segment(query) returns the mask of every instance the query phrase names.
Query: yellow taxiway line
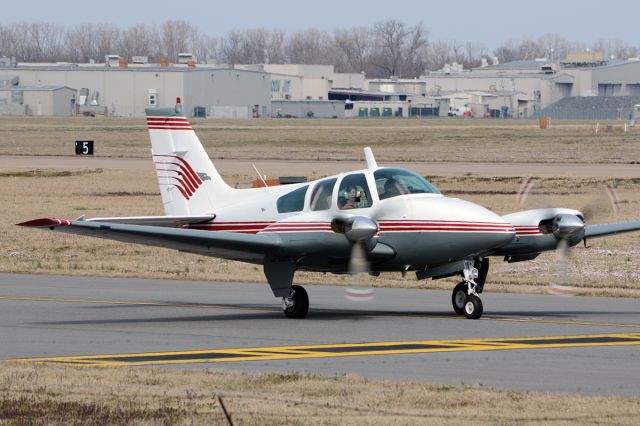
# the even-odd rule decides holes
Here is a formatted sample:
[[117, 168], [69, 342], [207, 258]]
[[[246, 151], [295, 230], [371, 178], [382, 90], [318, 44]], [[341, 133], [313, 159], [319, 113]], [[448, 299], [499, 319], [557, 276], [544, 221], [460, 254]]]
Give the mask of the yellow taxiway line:
[[262, 347], [143, 353], [72, 356], [20, 359], [18, 361], [34, 363], [56, 363], [68, 365], [101, 366], [123, 366], [165, 364], [264, 361], [292, 359], [385, 355], [480, 351], [542, 349], [586, 347], [619, 346], [640, 345], [640, 333], [616, 333], [606, 334], [512, 338], [496, 338], [410, 341], [396, 341], [361, 343]]

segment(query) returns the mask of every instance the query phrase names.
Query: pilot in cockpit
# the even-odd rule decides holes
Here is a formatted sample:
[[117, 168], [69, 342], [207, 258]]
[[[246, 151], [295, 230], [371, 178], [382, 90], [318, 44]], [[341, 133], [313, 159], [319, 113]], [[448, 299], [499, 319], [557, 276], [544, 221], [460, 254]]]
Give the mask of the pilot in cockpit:
[[384, 199], [389, 198], [408, 193], [408, 192], [404, 186], [401, 182], [393, 178], [389, 178], [384, 185], [384, 194], [379, 198]]

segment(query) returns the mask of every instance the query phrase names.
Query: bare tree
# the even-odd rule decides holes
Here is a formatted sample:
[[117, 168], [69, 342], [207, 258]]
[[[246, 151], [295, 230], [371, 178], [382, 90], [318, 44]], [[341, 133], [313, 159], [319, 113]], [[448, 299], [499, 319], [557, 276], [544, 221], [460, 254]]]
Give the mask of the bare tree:
[[145, 24], [136, 24], [121, 32], [119, 53], [130, 61], [133, 56], [147, 56], [154, 60], [158, 60], [157, 55], [159, 48], [158, 34], [153, 28]]
[[198, 37], [192, 41], [192, 49], [194, 54], [199, 61], [206, 63], [211, 60], [219, 60], [219, 52], [220, 40], [219, 38], [206, 35], [202, 34], [198, 34]]
[[342, 72], [362, 72], [366, 70], [371, 52], [371, 30], [364, 27], [349, 28], [335, 29], [333, 37], [333, 43], [336, 50], [335, 54], [336, 58], [336, 70]]
[[267, 47], [266, 58], [266, 62], [271, 63], [285, 63], [286, 58], [284, 50], [285, 40], [286, 35], [285, 31], [277, 29], [273, 29], [269, 37], [269, 42]]
[[224, 62], [232, 65], [245, 63], [243, 54], [245, 39], [242, 31], [238, 30], [231, 30], [221, 43], [221, 58]]
[[[485, 46], [474, 42], [439, 40], [428, 42], [427, 30], [421, 22], [411, 27], [399, 20], [390, 19], [376, 23], [373, 27], [352, 27], [335, 29], [332, 34], [312, 28], [287, 36], [284, 30], [259, 28], [232, 31], [220, 38], [206, 34], [188, 22], [175, 20], [166, 21], [158, 29], [148, 24], [136, 24], [122, 30], [111, 24], [82, 24], [70, 27], [40, 22], [17, 22], [0, 25], [0, 55], [15, 56], [20, 61], [73, 61], [84, 62], [94, 59], [100, 61], [107, 54], [120, 54], [130, 60], [133, 55], [147, 55], [152, 62], [166, 56], [175, 61], [180, 52], [191, 52], [201, 61], [214, 59], [232, 64], [247, 63], [278, 63], [333, 64], [338, 72], [364, 72], [370, 77], [388, 77], [392, 75], [407, 77], [417, 77], [425, 71], [441, 69], [446, 63], [457, 62], [468, 68], [479, 66], [483, 57], [488, 56]], [[531, 60], [541, 57], [557, 60], [563, 59], [568, 53], [586, 50], [587, 44], [576, 41], [570, 41], [558, 34], [548, 33], [537, 38], [529, 37], [506, 40], [492, 52], [502, 63], [517, 60]], [[603, 51], [606, 58], [626, 59], [640, 55], [640, 46], [634, 46], [621, 39], [601, 39], [590, 45], [593, 50]]]
[[188, 52], [191, 50], [191, 46], [189, 42], [191, 41], [193, 32], [197, 32], [197, 30], [191, 23], [184, 21], [177, 21], [172, 20], [162, 23], [161, 37], [164, 53], [169, 60], [176, 61], [179, 53]]
[[439, 70], [443, 68], [445, 64], [452, 62], [452, 41], [440, 40], [429, 43], [427, 50], [427, 68], [430, 70]]
[[422, 21], [409, 29], [406, 42], [403, 48], [403, 65], [402, 74], [406, 77], [416, 77], [422, 74], [426, 70], [427, 47], [427, 36], [428, 32], [422, 23]]
[[620, 38], [606, 40], [604, 39], [599, 39], [592, 45], [592, 49], [596, 51], [601, 51], [605, 54], [605, 58], [622, 59], [626, 59], [637, 56], [639, 52], [638, 47], [629, 45], [628, 43]]
[[330, 44], [330, 37], [324, 32], [320, 31], [315, 28], [311, 28], [306, 30], [294, 33], [287, 41], [285, 47], [285, 53], [289, 63], [312, 64], [330, 64], [328, 48]]
[[98, 58], [97, 45], [92, 25], [87, 24], [83, 24], [67, 30], [65, 36], [65, 44], [67, 48], [67, 58], [71, 61], [86, 62], [92, 59], [102, 59]]
[[379, 22], [374, 25], [374, 31], [376, 43], [376, 50], [374, 54], [374, 62], [382, 72], [384, 77], [394, 76], [398, 75], [401, 67], [402, 55], [402, 48], [408, 33], [406, 26], [402, 21], [391, 19], [390, 20]]
[[416, 76], [422, 72], [426, 63], [427, 32], [422, 22], [410, 28], [400, 21], [391, 19], [386, 21], [379, 22], [374, 25], [375, 50], [372, 56], [373, 63], [378, 67], [380, 76], [386, 77], [391, 76], [402, 76], [406, 69], [406, 77]]

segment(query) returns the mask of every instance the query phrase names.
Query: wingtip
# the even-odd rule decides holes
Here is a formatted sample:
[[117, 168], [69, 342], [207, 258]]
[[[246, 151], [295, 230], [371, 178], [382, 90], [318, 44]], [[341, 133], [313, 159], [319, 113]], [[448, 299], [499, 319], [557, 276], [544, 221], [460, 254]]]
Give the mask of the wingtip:
[[19, 223], [15, 224], [18, 226], [33, 227], [51, 227], [49, 228], [60, 226], [71, 226], [71, 221], [65, 219], [45, 218], [40, 218], [24, 222]]

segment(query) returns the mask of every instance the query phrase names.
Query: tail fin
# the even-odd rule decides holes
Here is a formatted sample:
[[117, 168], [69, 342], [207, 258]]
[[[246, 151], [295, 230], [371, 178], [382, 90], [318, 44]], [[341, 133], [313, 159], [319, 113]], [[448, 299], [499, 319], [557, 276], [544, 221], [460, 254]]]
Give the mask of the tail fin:
[[188, 119], [182, 115], [182, 107], [179, 97], [175, 108], [146, 108], [147, 121], [152, 148], [152, 153], [166, 215], [177, 216], [212, 213], [218, 207], [230, 196], [234, 189], [228, 186], [215, 168], [191, 126]]

